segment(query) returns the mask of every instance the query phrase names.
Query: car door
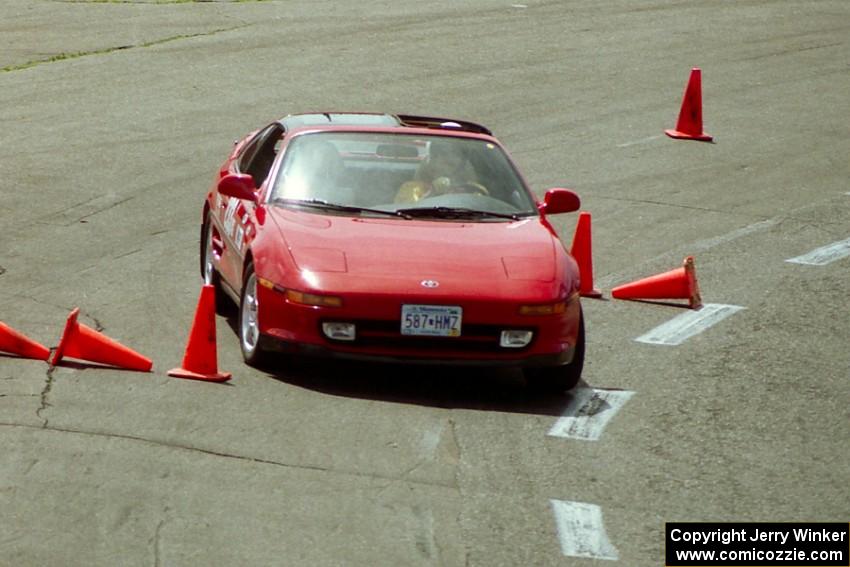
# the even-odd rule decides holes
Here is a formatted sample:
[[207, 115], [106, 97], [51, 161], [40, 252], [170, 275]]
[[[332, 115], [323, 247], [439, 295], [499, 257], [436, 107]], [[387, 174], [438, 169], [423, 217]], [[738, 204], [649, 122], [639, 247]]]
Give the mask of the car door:
[[[219, 269], [220, 274], [232, 288], [237, 290], [241, 288], [242, 269], [247, 246], [256, 234], [256, 220], [255, 209], [257, 205], [253, 202], [220, 195], [219, 209], [221, 232], [223, 247]], [[231, 162], [229, 173], [246, 173], [253, 176], [258, 197], [262, 197], [264, 188], [276, 156], [278, 144], [283, 134], [283, 127], [277, 122], [259, 131], [254, 137], [244, 145], [237, 158]]]

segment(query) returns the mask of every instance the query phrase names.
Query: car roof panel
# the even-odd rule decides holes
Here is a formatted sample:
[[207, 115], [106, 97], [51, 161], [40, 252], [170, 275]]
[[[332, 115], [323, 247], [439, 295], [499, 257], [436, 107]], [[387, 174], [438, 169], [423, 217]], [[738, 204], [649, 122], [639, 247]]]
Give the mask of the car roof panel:
[[374, 127], [387, 126], [400, 126], [399, 120], [393, 116], [388, 114], [352, 113], [311, 113], [309, 114], [298, 114], [290, 115], [282, 119], [281, 122], [287, 130], [295, 129], [303, 127], [328, 126], [370, 126]]
[[488, 128], [474, 122], [455, 119], [413, 115], [399, 115], [372, 113], [337, 112], [327, 112], [323, 113], [308, 113], [288, 115], [278, 122], [288, 131], [306, 128], [315, 128], [354, 127], [398, 129], [426, 129], [447, 132], [464, 132], [494, 136]]

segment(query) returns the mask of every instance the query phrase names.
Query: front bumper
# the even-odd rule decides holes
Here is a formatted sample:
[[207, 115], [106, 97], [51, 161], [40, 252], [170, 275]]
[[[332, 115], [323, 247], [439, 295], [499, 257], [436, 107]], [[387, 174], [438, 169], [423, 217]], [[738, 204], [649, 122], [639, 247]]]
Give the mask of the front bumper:
[[263, 338], [263, 347], [271, 351], [285, 354], [339, 360], [344, 360], [390, 364], [435, 365], [446, 365], [464, 367], [548, 367], [565, 365], [571, 363], [574, 355], [574, 346], [569, 346], [559, 353], [533, 355], [523, 358], [500, 359], [496, 358], [478, 358], [434, 357], [422, 358], [415, 355], [384, 355], [359, 352], [336, 350], [329, 346], [290, 342], [277, 339], [266, 334]]
[[[343, 307], [316, 307], [290, 303], [277, 291], [260, 287], [258, 291], [260, 306], [260, 328], [265, 348], [279, 352], [335, 359], [393, 363], [444, 364], [461, 366], [520, 367], [540, 367], [565, 365], [572, 361], [578, 330], [581, 307], [577, 297], [569, 303], [564, 313], [541, 316], [519, 316], [517, 303], [485, 301], [472, 299], [436, 301], [422, 298], [375, 297], [346, 297]], [[446, 338], [402, 336], [400, 329], [401, 303], [456, 304], [464, 308], [461, 337]], [[326, 338], [321, 330], [322, 322], [353, 322], [357, 327], [357, 338], [354, 342], [336, 341]], [[499, 335], [503, 329], [533, 329], [534, 335], [529, 345], [520, 349], [499, 347]]]

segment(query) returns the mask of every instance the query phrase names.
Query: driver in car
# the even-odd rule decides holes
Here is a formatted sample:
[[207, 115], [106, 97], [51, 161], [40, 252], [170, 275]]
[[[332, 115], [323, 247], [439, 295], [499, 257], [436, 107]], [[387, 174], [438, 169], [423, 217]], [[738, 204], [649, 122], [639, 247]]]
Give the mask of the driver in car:
[[474, 168], [461, 147], [457, 144], [446, 141], [432, 141], [429, 145], [429, 155], [417, 170], [413, 180], [402, 184], [395, 198], [395, 203], [412, 203], [433, 196], [457, 192], [471, 192], [487, 194], [486, 189], [479, 182]]

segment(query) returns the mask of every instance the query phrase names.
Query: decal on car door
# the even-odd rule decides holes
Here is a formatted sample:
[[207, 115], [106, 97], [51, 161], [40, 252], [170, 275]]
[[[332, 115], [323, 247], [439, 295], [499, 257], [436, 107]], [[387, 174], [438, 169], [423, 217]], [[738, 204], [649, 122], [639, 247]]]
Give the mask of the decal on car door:
[[237, 229], [235, 237], [234, 236], [235, 245], [240, 252], [240, 255], [243, 251], [244, 243], [244, 238], [245, 232], [243, 226], [239, 225]]
[[223, 224], [225, 234], [232, 235], [234, 226], [235, 216], [236, 210], [240, 200], [234, 198], [230, 198], [225, 212]]

